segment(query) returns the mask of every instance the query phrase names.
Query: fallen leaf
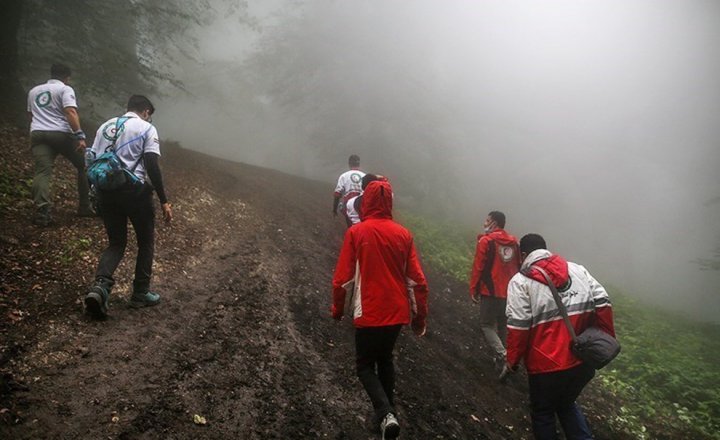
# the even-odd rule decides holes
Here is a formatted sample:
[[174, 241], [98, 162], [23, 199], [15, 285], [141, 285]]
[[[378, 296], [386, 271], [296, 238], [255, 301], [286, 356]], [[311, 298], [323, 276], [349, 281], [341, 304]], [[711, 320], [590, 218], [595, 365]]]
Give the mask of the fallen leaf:
[[193, 417], [193, 422], [197, 425], [205, 425], [208, 423], [207, 422], [206, 418], [200, 415], [196, 414]]

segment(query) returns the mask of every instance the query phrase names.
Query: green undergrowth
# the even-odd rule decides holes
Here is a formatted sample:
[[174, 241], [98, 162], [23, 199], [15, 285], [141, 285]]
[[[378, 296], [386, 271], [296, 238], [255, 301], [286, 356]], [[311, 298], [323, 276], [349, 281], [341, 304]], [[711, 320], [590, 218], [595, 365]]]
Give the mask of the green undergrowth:
[[720, 439], [720, 348], [720, 325], [694, 322], [643, 304], [613, 288], [609, 288], [613, 304], [617, 333], [622, 346], [621, 355], [599, 375], [605, 387], [624, 401], [623, 413], [614, 420], [621, 425], [625, 422], [636, 425], [644, 420], [658, 419], [670, 424], [684, 424], [693, 428], [709, 438]]
[[[617, 288], [609, 287], [615, 318], [616, 331], [622, 346], [622, 353], [609, 366], [599, 372], [598, 378], [605, 390], [618, 398], [622, 403], [616, 415], [610, 419], [614, 429], [628, 433], [639, 439], [653, 438], [647, 429], [651, 424], [657, 430], [664, 426], [695, 433], [709, 439], [720, 439], [720, 342], [720, 325], [695, 322], [642, 303], [627, 295]], [[398, 218], [413, 234], [424, 264], [431, 266], [434, 270], [450, 274], [459, 281], [467, 282], [473, 258], [475, 233], [446, 224], [435, 222], [407, 212], [400, 212]]]

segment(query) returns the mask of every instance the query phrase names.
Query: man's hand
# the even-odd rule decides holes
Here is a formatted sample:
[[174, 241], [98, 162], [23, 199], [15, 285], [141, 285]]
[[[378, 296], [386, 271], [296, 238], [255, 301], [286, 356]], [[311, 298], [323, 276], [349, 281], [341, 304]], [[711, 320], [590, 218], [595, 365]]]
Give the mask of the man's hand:
[[425, 336], [427, 328], [427, 325], [424, 323], [420, 324], [413, 321], [411, 324], [412, 329], [416, 336], [421, 337]]
[[471, 300], [475, 303], [478, 304], [480, 301], [477, 295], [473, 293], [471, 293], [470, 296]]
[[86, 140], [84, 139], [80, 139], [77, 141], [76, 150], [82, 154], [87, 147]]
[[172, 205], [169, 203], [165, 203], [161, 205], [162, 210], [163, 218], [166, 224], [170, 224], [172, 220], [173, 216], [172, 211]]
[[341, 321], [343, 317], [343, 310], [341, 309], [335, 309], [337, 308], [333, 305], [331, 309], [331, 314], [333, 319], [337, 321]]
[[505, 382], [508, 376], [517, 372], [518, 365], [512, 366], [511, 366], [506, 362], [503, 366], [503, 368], [498, 378], [499, 382]]

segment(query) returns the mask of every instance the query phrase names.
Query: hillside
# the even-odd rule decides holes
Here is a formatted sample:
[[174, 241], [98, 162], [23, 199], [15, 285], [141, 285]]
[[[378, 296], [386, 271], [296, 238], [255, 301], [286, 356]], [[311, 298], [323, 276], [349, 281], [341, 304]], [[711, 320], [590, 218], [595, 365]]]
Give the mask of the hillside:
[[[0, 127], [0, 220], [3, 226], [0, 235], [0, 372], [3, 378], [0, 400], [0, 438], [196, 438], [282, 439], [297, 438], [374, 439], [367, 423], [371, 408], [354, 374], [352, 328], [347, 321], [336, 323], [329, 318], [330, 280], [345, 226], [329, 214], [332, 185], [246, 165], [226, 162], [173, 146], [165, 146], [162, 165], [176, 220], [172, 226], [158, 225], [154, 286], [163, 296], [161, 306], [138, 311], [126, 308], [135, 249], [130, 245], [117, 277], [120, 281], [111, 298], [110, 319], [99, 323], [83, 315], [81, 299], [106, 238], [99, 220], [73, 217], [75, 188], [69, 164], [58, 158], [54, 188], [57, 225], [43, 230], [31, 225], [28, 187], [32, 174], [26, 136], [15, 128]], [[524, 376], [505, 386], [496, 382], [477, 323], [477, 310], [469, 304], [465, 286], [430, 267], [426, 267], [431, 289], [428, 337], [419, 340], [404, 330], [397, 347], [397, 401], [404, 439], [522, 439], [530, 437]], [[622, 413], [622, 403], [598, 388], [597, 381], [582, 398], [597, 439], [633, 438], [608, 422]], [[659, 421], [647, 421], [651, 438], [680, 438], [689, 434], [672, 430]], [[205, 417], [207, 425], [194, 424], [195, 414]]]

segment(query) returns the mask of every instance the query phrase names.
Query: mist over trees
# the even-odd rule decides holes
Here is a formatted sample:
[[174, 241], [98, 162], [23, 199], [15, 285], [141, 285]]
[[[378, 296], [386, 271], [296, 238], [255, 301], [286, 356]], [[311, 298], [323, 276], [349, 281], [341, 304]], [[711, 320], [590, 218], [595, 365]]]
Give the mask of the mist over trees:
[[120, 0], [109, 2], [86, 0], [23, 0], [19, 6], [20, 18], [17, 33], [17, 75], [26, 89], [48, 78], [49, 66], [55, 62], [63, 62], [73, 69], [72, 84], [77, 90], [83, 115], [101, 120], [123, 108], [130, 93], [158, 94], [173, 93], [189, 93], [173, 71], [181, 60], [198, 61], [197, 42], [192, 30], [210, 23], [213, 18], [222, 14], [239, 12], [244, 6], [243, 2], [224, 2], [219, 5], [209, 0], [187, 2], [179, 0], [157, 1], [135, 0]]
[[17, 81], [24, 89], [46, 80], [49, 64], [62, 60], [72, 67], [82, 115], [100, 120], [120, 112], [129, 93], [146, 93], [156, 98], [158, 127], [163, 137], [180, 140], [184, 146], [224, 158], [261, 165], [328, 182], [344, 169], [349, 153], [361, 154], [364, 169], [391, 176], [400, 205], [477, 229], [488, 210], [505, 210], [512, 233], [541, 232], [555, 250], [592, 268], [594, 273], [630, 292], [707, 317], [718, 300], [720, 203], [704, 203], [717, 197], [720, 129], [720, 60], [712, 50], [720, 41], [718, 5], [705, 2], [560, 2], [553, 6], [519, 1], [489, 2], [376, 2], [272, 0], [236, 2], [228, 0], [180, 1], [120, 0], [116, 2], [27, 0], [13, 3], [15, 14], [3, 14], [9, 34], [16, 27]]

